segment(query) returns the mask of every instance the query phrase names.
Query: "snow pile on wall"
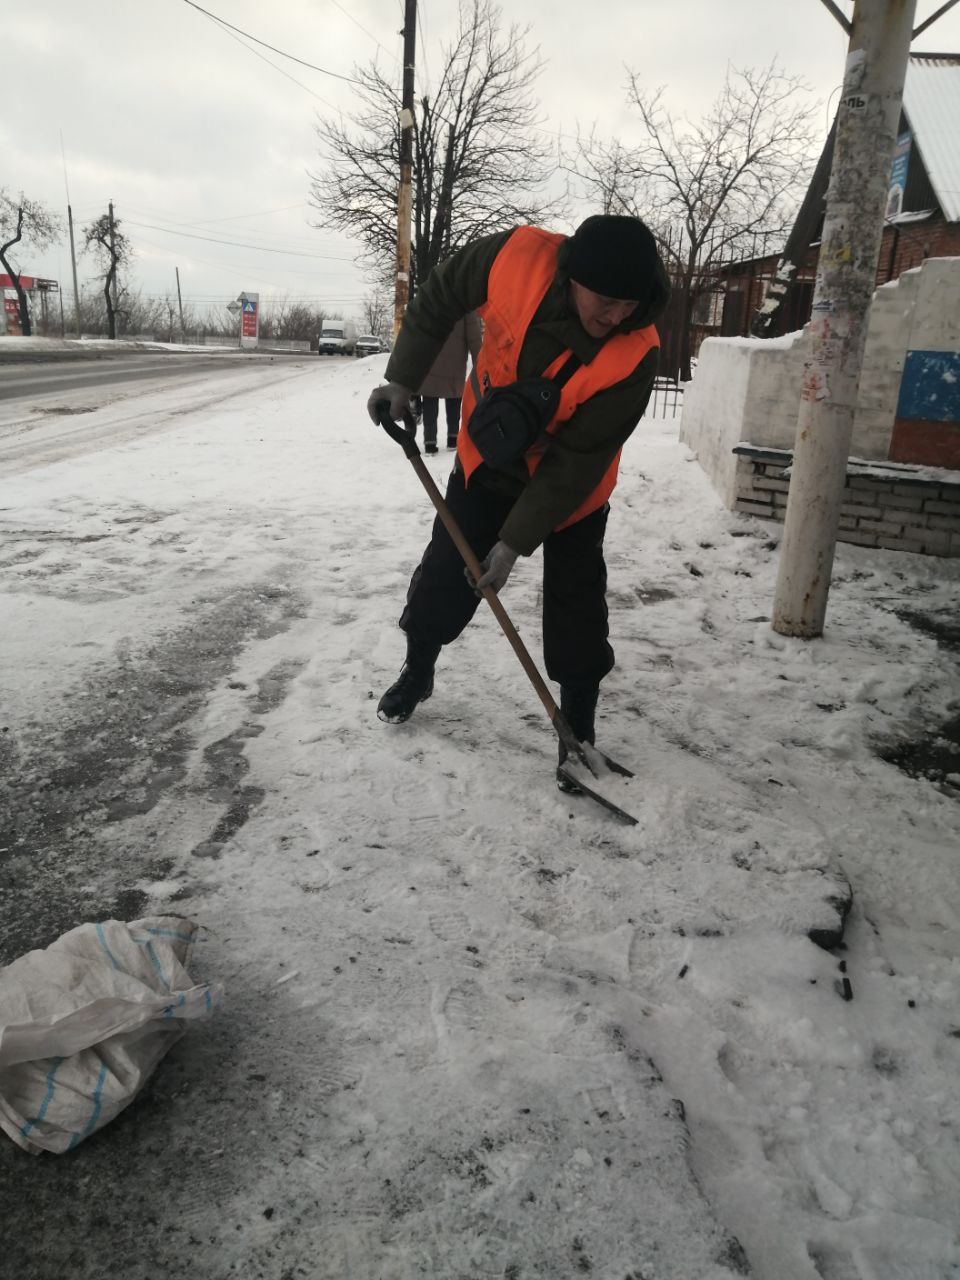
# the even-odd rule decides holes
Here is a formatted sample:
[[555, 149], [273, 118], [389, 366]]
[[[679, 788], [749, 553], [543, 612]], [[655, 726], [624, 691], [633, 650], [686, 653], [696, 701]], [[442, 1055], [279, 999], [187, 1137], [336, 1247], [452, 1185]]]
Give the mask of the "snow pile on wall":
[[744, 440], [774, 448], [792, 448], [796, 424], [796, 408], [791, 416], [785, 409], [786, 404], [798, 405], [803, 355], [802, 331], [771, 340], [748, 338], [710, 338], [701, 345], [695, 378], [685, 387], [680, 439], [693, 449], [726, 506], [732, 507], [736, 496], [737, 457], [733, 453], [734, 446]]
[[[748, 338], [709, 338], [701, 345], [695, 378], [686, 388], [681, 439], [693, 449], [725, 504], [732, 505], [736, 491], [736, 461], [730, 451], [739, 442], [776, 449], [793, 450], [799, 406], [801, 374], [810, 343], [805, 330], [771, 340]], [[960, 351], [960, 259], [932, 259], [876, 290], [871, 310], [850, 454], [863, 459], [885, 461], [889, 457], [901, 377], [908, 350]]]

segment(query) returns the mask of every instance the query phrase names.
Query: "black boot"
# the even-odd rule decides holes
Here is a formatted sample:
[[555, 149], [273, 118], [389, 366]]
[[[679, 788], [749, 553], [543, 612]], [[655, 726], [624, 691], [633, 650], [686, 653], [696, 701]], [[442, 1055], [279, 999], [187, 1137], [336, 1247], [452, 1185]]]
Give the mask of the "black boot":
[[[595, 744], [595, 715], [599, 692], [599, 684], [584, 684], [561, 686], [560, 711], [579, 742]], [[557, 781], [559, 789], [568, 793], [579, 794], [581, 790], [562, 776], [558, 766]], [[561, 739], [559, 743], [559, 766], [563, 766], [568, 756], [567, 748]]]
[[383, 722], [402, 723], [409, 718], [418, 704], [430, 697], [433, 691], [433, 680], [435, 663], [440, 651], [441, 645], [424, 645], [407, 636], [407, 658], [398, 678], [383, 695], [377, 707], [377, 715]]

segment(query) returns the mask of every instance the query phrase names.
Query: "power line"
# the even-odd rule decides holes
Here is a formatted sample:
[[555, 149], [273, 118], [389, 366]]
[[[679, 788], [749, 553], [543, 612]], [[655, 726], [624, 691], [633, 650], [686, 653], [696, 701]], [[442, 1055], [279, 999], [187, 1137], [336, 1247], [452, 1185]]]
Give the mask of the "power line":
[[277, 208], [252, 212], [244, 214], [230, 215], [216, 218], [196, 220], [192, 223], [188, 222], [175, 225], [205, 225], [213, 223], [240, 220], [254, 217], [265, 216], [288, 211], [299, 208], [306, 208], [310, 207], [307, 202], [301, 201], [294, 204]]
[[[287, 301], [303, 303], [320, 301], [345, 305], [357, 303], [363, 300], [363, 295], [331, 295], [327, 293], [310, 295], [292, 294], [285, 290], [275, 288], [275, 293]], [[183, 302], [195, 305], [222, 305], [223, 295], [194, 295], [183, 293]], [[164, 301], [172, 296], [172, 292], [164, 294], [146, 293], [138, 293], [138, 297], [150, 302]], [[262, 285], [260, 289], [261, 294], [266, 294], [266, 290]]]
[[[178, 260], [200, 265], [235, 280], [238, 275], [263, 280], [265, 272], [263, 263], [215, 262], [199, 256], [192, 249], [186, 254], [176, 254], [167, 247], [138, 236], [136, 249], [144, 245], [168, 256], [171, 263]], [[305, 270], [301, 265], [294, 267], [284, 267], [279, 265], [270, 267], [267, 273], [273, 278], [277, 274], [296, 274], [300, 283], [304, 280]], [[340, 283], [343, 273], [342, 268], [323, 273], [323, 279], [330, 278], [338, 283], [333, 287], [343, 287]], [[264, 288], [285, 288], [280, 285], [269, 284], [260, 286]]]
[[427, 44], [424, 33], [423, 26], [421, 19], [421, 8], [423, 7], [418, 5], [417, 12], [417, 25], [419, 30], [421, 50], [421, 60], [423, 65], [424, 79], [427, 90], [429, 91], [430, 78], [428, 61], [427, 60]]
[[[364, 87], [363, 82], [353, 77], [340, 74], [307, 62], [283, 51], [255, 37], [203, 8], [192, 0], [182, 0], [187, 4], [203, 14], [222, 27], [228, 28], [230, 32], [236, 32], [255, 43], [297, 63], [307, 68], [360, 87]], [[341, 111], [335, 105], [318, 95], [311, 89], [249, 47], [245, 45], [248, 51], [259, 57], [275, 70], [289, 79], [299, 87], [335, 111]], [[388, 52], [380, 42], [335, 0], [331, 0], [335, 5], [376, 43], [378, 47]], [[550, 137], [563, 137], [572, 141], [576, 140], [571, 136], [560, 131], [548, 130], [535, 126], [530, 126], [533, 132], [537, 132]], [[418, 24], [420, 28], [421, 43], [424, 47], [423, 52], [424, 62], [426, 71], [426, 42], [418, 13]], [[445, 123], [452, 126], [453, 122], [443, 115], [434, 106], [434, 113]], [[387, 55], [392, 57], [397, 61], [394, 55]]]
[[387, 56], [392, 58], [395, 63], [400, 62], [395, 53], [391, 54], [370, 31], [365, 28], [355, 17], [336, 0], [329, 1], [348, 18], [376, 44]]
[[[304, 84], [288, 72], [274, 63], [258, 50], [247, 44], [245, 40], [229, 29], [230, 24], [225, 24], [213, 16], [212, 20], [221, 28], [223, 32], [249, 52], [313, 97], [332, 110], [339, 111], [336, 106]], [[186, 0], [188, 4], [193, 0]]]
[[[162, 229], [169, 234], [180, 234], [179, 229], [186, 228], [191, 231], [206, 231], [208, 222], [215, 223], [226, 219], [196, 220], [180, 220], [155, 211], [127, 205], [126, 207], [133, 219], [145, 217], [159, 219]], [[315, 235], [294, 236], [290, 234], [282, 234], [283, 244], [289, 250], [304, 248], [305, 253], [321, 252], [328, 247], [341, 247], [337, 245], [327, 246], [325, 242], [326, 237], [320, 239]], [[256, 227], [251, 227], [251, 233], [278, 236], [280, 232], [262, 231]], [[154, 227], [155, 223], [145, 224], [134, 221], [133, 225], [149, 226]], [[229, 239], [222, 242], [230, 245], [240, 243]], [[210, 236], [211, 241], [218, 239]], [[215, 226], [208, 229], [220, 229]], [[123, 221], [128, 221], [126, 214]]]
[[203, 240], [209, 242], [235, 247], [252, 249], [258, 252], [349, 262], [356, 261], [352, 257], [337, 255], [311, 253], [294, 250], [275, 249], [259, 245], [204, 236], [184, 231], [172, 230], [155, 224], [143, 223], [127, 218], [123, 220], [127, 225], [140, 227], [186, 238]]
[[185, 3], [202, 13], [215, 22], [230, 29], [279, 55], [297, 63], [307, 68], [346, 82], [356, 84], [360, 83], [352, 78], [309, 63], [267, 43], [201, 7], [192, 0], [184, 0]]

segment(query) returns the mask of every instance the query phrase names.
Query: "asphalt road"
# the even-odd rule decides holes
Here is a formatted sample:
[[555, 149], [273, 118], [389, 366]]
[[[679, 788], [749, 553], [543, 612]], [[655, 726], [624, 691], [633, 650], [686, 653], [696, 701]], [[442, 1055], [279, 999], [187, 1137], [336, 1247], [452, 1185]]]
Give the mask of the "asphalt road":
[[[132, 351], [58, 359], [0, 361], [0, 477], [110, 447], [150, 432], [166, 431], [182, 424], [184, 412], [220, 406], [267, 382], [276, 383], [314, 373], [318, 368], [318, 357], [309, 353], [259, 354], [157, 354]], [[156, 399], [157, 390], [164, 392], [159, 405]]]
[[178, 354], [149, 355], [131, 353], [126, 356], [119, 354], [78, 360], [74, 358], [0, 364], [0, 400], [36, 399], [72, 391], [115, 385], [147, 379], [168, 378], [181, 381], [213, 372], [227, 374], [237, 371], [248, 371], [269, 361], [286, 362], [318, 359], [305, 353], [279, 353], [272, 355], [219, 354], [211, 356]]

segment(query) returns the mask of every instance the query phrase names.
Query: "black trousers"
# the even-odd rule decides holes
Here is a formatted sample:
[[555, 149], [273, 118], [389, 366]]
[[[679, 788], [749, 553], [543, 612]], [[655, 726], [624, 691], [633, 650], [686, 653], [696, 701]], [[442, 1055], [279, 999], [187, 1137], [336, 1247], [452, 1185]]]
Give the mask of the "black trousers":
[[[421, 396], [424, 437], [425, 444], [436, 444], [439, 412], [439, 397], [425, 396]], [[461, 397], [449, 397], [444, 400], [447, 435], [448, 442], [455, 440], [458, 433], [461, 409]]]
[[[598, 684], [614, 665], [614, 654], [608, 640], [608, 618], [603, 541], [609, 507], [605, 507], [559, 532], [550, 533], [543, 545], [543, 648], [548, 677], [567, 686]], [[431, 540], [413, 575], [399, 625], [410, 638], [425, 645], [448, 645], [462, 633], [481, 602], [466, 580], [463, 560], [438, 516], [434, 523]], [[467, 489], [462, 472], [456, 468], [449, 478], [446, 502], [478, 559], [483, 559], [498, 539], [500, 530], [514, 501], [483, 486], [476, 478]]]

